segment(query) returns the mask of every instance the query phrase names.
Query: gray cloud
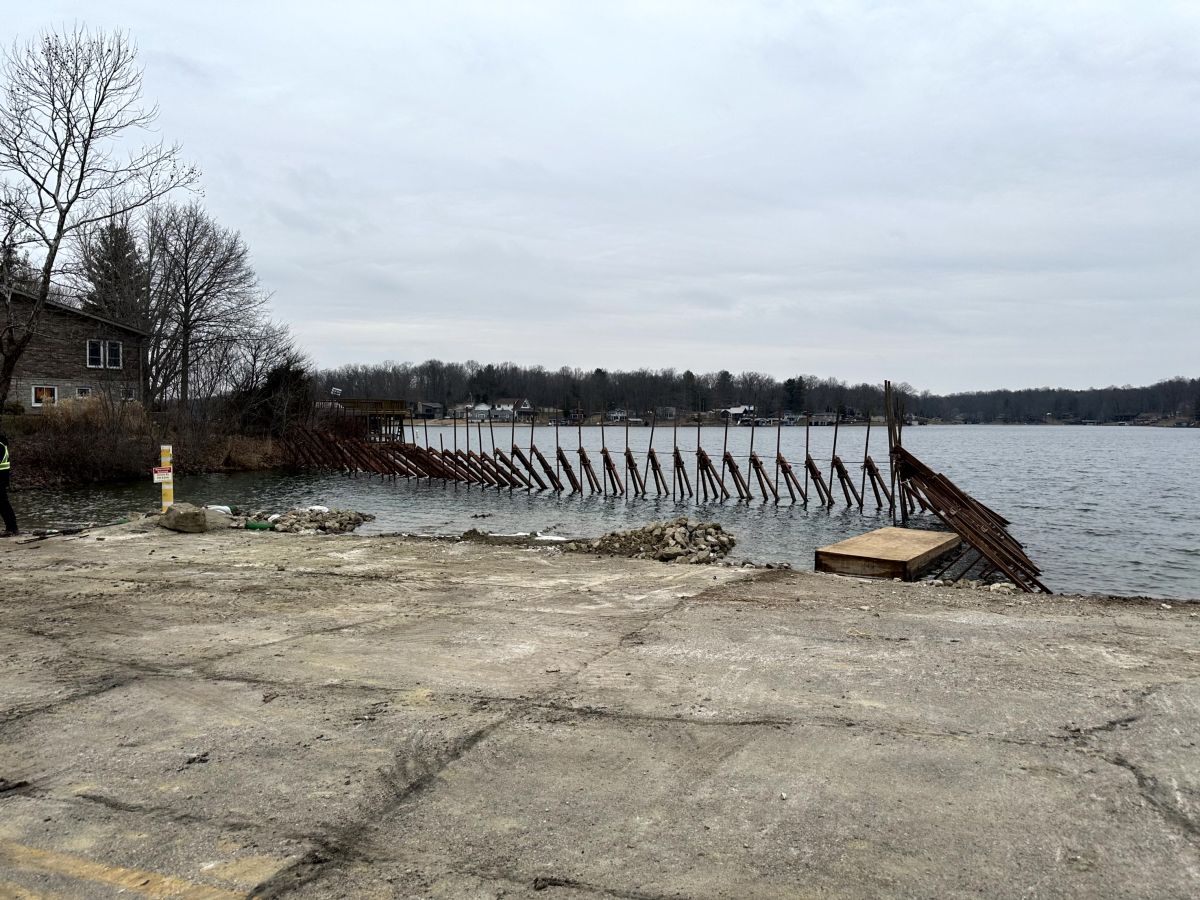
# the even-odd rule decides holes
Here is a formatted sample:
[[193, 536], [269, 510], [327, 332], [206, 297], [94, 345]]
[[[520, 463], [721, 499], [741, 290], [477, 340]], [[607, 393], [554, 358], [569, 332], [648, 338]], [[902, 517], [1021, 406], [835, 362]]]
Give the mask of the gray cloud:
[[1142, 382], [1197, 370], [1196, 209], [1200, 207], [1199, 8], [1188, 3], [1044, 5], [915, 3], [392, 3], [292, 4], [284, 16], [257, 4], [157, 4], [112, 0], [101, 11], [82, 3], [19, 9], [6, 22], [20, 34], [72, 19], [132, 29], [142, 49], [148, 94], [161, 101], [163, 135], [180, 140], [205, 170], [206, 203], [220, 219], [244, 232], [280, 317], [290, 321], [320, 364], [383, 359], [509, 359], [530, 364], [815, 372], [855, 380], [891, 377], [934, 389]]

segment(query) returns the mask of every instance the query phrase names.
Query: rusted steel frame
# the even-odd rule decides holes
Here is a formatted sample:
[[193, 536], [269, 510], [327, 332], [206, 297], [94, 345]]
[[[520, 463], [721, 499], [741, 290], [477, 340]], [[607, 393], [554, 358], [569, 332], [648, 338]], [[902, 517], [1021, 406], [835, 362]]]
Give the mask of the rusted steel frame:
[[405, 444], [398, 447], [398, 452], [410, 469], [410, 477], [417, 479], [429, 478], [429, 474], [426, 462], [420, 448], [414, 444]]
[[429, 466], [422, 448], [415, 444], [404, 444], [397, 449], [411, 469], [412, 477], [420, 479], [429, 477]]
[[739, 500], [750, 500], [752, 497], [748, 484], [742, 474], [736, 461], [730, 452], [726, 451], [723, 458], [723, 465], [733, 478], [738, 495]]
[[982, 515], [968, 504], [962, 504], [956, 497], [942, 496], [942, 486], [934, 482], [931, 487], [935, 501], [934, 513], [940, 517], [949, 510], [958, 515], [976, 531], [996, 544], [1019, 565], [1036, 576], [1040, 574], [1040, 570], [1027, 555], [1022, 547], [1007, 531], [1004, 527], [997, 524], [992, 520]]
[[381, 452], [391, 465], [395, 475], [401, 476], [407, 478], [412, 477], [414, 473], [400, 451], [401, 445], [393, 442], [389, 442], [382, 447]]
[[306, 434], [307, 428], [299, 426], [290, 431], [285, 441], [285, 445], [294, 463], [300, 467], [327, 468], [325, 461], [311, 452], [307, 445]]
[[[701, 497], [701, 502], [707, 503], [709, 499], [709, 480], [707, 476], [707, 469], [705, 463], [707, 456], [702, 459], [703, 449], [698, 445], [695, 451], [696, 463], [695, 475], [697, 492]], [[712, 497], [715, 499], [718, 495], [714, 490]]]
[[832, 507], [834, 503], [830, 489], [826, 484], [822, 475], [811, 455], [806, 454], [805, 466], [805, 470], [808, 476], [814, 483], [818, 493], [818, 496], [823, 506]]
[[589, 488], [593, 493], [602, 493], [603, 489], [585, 449], [580, 445], [577, 450], [579, 457], [581, 470], [585, 476], [588, 482]]
[[715, 466], [712, 462], [706, 451], [702, 449], [700, 451], [703, 470], [711, 487], [714, 498], [719, 498], [723, 501], [727, 499], [731, 496], [729, 491], [725, 486], [722, 480], [718, 478]]
[[648, 451], [648, 455], [647, 464], [653, 476], [656, 488], [656, 492], [660, 495], [664, 495], [670, 491], [655, 450], [651, 447]]
[[439, 467], [435, 461], [430, 458], [430, 454], [426, 448], [413, 443], [406, 448], [407, 458], [419, 472], [419, 477], [430, 479], [439, 471]]
[[414, 448], [414, 458], [417, 459], [423, 475], [427, 480], [431, 480], [435, 477], [441, 477], [441, 473], [443, 468], [439, 460], [435, 459], [427, 447], [417, 445]]
[[955, 504], [949, 497], [945, 502], [937, 502], [936, 514], [985, 557], [993, 566], [1001, 571], [1015, 584], [1027, 592], [1032, 592], [1035, 586], [1048, 594], [1052, 592], [1039, 580], [1037, 570], [1020, 551], [1006, 545], [1007, 533], [991, 524], [979, 521], [975, 512], [968, 507]]
[[776, 464], [783, 475], [785, 485], [787, 488], [792, 502], [795, 503], [799, 486], [791, 466], [781, 452], [777, 452]]
[[939, 480], [946, 485], [948, 490], [959, 496], [982, 515], [993, 520], [1002, 527], [1007, 527], [1011, 522], [960, 488], [944, 475], [935, 472], [913, 455], [902, 447], [898, 447], [894, 450], [895, 464], [899, 475], [906, 480], [915, 480], [919, 485]]
[[355, 457], [365, 472], [382, 476], [390, 474], [391, 466], [375, 452], [370, 444], [360, 439], [353, 438], [348, 441], [348, 449]]
[[485, 473], [490, 483], [498, 489], [511, 486], [508, 478], [498, 467], [494, 460], [482, 449], [478, 452], [472, 450], [472, 456], [480, 470]]
[[846, 502], [848, 506], [857, 505], [860, 510], [862, 506], [862, 498], [852, 480], [843, 462], [836, 454], [833, 458], [833, 467], [838, 477]]
[[443, 447], [439, 449], [438, 454], [449, 473], [450, 480], [458, 482], [470, 482], [471, 478], [465, 471], [461, 469], [459, 462], [452, 451], [448, 450]]
[[482, 468], [478, 463], [478, 458], [474, 451], [466, 451], [460, 448], [458, 455], [463, 465], [472, 476], [473, 482], [486, 486], [494, 486], [492, 479]]
[[531, 483], [523, 476], [513, 460], [502, 450], [498, 448], [493, 448], [492, 457], [497, 469], [502, 472], [508, 478], [510, 487], [531, 487]]
[[[842, 414], [840, 403], [835, 415], [835, 421], [832, 446], [831, 452], [833, 459], [837, 459], [837, 447], [841, 416]], [[834, 481], [835, 467], [831, 459], [831, 466], [828, 479], [830, 489], [832, 489]]]
[[[652, 417], [651, 429], [648, 441], [646, 462], [643, 469], [641, 481], [643, 488], [643, 496], [646, 494], [645, 486], [650, 476], [651, 457], [653, 454], [653, 444], [656, 426], [657, 416], [656, 411]], [[656, 491], [658, 491], [658, 483], [656, 478]]]
[[398, 444], [390, 441], [372, 444], [373, 451], [382, 460], [389, 470], [389, 477], [394, 480], [397, 476], [410, 477], [410, 470], [404, 459], [397, 451]]
[[676, 479], [679, 483], [680, 499], [682, 499], [685, 487], [689, 498], [694, 496], [692, 488], [680, 450], [676, 447], [673, 453], [673, 464], [676, 475]]
[[612, 486], [614, 495], [623, 495], [625, 492], [625, 487], [621, 480], [617, 469], [611, 455], [606, 447], [602, 447], [601, 453], [604, 471]]
[[359, 462], [354, 456], [345, 443], [332, 438], [331, 436], [329, 445], [332, 451], [337, 454], [342, 461], [343, 468], [352, 476], [356, 476], [361, 469]]
[[321, 469], [331, 468], [326, 461], [311, 451], [304, 435], [306, 428], [295, 428], [287, 437], [285, 444], [294, 463], [301, 467]]
[[860, 498], [859, 509], [862, 511], [868, 473], [867, 475], [866, 463], [869, 456], [871, 421], [871, 412], [869, 408], [867, 411], [867, 421], [866, 434], [864, 446], [864, 458], [862, 468], [862, 477], [859, 494]]
[[727, 466], [727, 458], [729, 457], [728, 442], [729, 421], [730, 417], [728, 410], [726, 410], [722, 452], [722, 464], [720, 476], [720, 482], [722, 486], [723, 497], [728, 498], [730, 495], [727, 489], [724, 488], [724, 482]]
[[330, 460], [327, 454], [323, 456], [315, 452], [308, 444], [306, 440], [302, 438], [293, 441], [293, 447], [306, 462], [309, 467], [324, 470], [331, 470], [339, 467], [334, 462]]
[[486, 484], [486, 482], [477, 470], [464, 449], [460, 448], [454, 451], [454, 453], [459, 469], [466, 474], [468, 484]]
[[359, 453], [370, 465], [370, 470], [383, 477], [388, 477], [394, 472], [394, 466], [381, 451], [377, 449], [377, 445], [358, 440], [356, 442]]
[[319, 460], [323, 459], [327, 468], [341, 470], [349, 472], [352, 468], [352, 463], [332, 435], [305, 431], [301, 432], [315, 456]]
[[631, 449], [627, 446], [624, 453], [626, 468], [626, 478], [631, 487], [634, 496], [644, 496], [646, 493], [645, 484], [642, 478], [635, 458]]
[[462, 450], [456, 448], [446, 451], [452, 463], [452, 467], [460, 476], [460, 480], [468, 484], [477, 483], [479, 479], [467, 463], [465, 456]]
[[756, 476], [764, 502], [768, 499], [768, 490], [777, 504], [779, 500], [778, 490], [771, 481], [767, 478], [761, 458], [756, 453], [751, 453], [749, 462], [751, 468], [754, 472]]
[[532, 463], [532, 460], [527, 457], [517, 444], [512, 444], [512, 453], [514, 458], [524, 466], [528, 474], [528, 478], [537, 484], [539, 490], [547, 490], [547, 485], [536, 471]]
[[542, 468], [546, 476], [553, 488], [556, 492], [562, 492], [564, 488], [563, 484], [557, 472], [551, 466], [538, 447], [531, 444], [531, 450], [535, 458]]
[[566, 474], [573, 493], [583, 493], [582, 487], [566, 455], [561, 446], [557, 446], [556, 462]]
[[890, 508], [894, 502], [893, 497], [875, 462], [872, 457], [868, 456], [865, 461], [865, 465], [877, 503], [877, 507], [882, 508], [882, 498], [886, 497]]
[[975, 558], [968, 563], [959, 573], [951, 578], [952, 583], [956, 583], [968, 574], [974, 566], [978, 565], [984, 558], [983, 553], [977, 548], [970, 544], [968, 552], [975, 552]]
[[905, 483], [914, 482], [920, 486], [930, 501], [935, 514], [940, 515], [942, 511], [941, 507], [952, 504], [969, 512], [977, 527], [985, 531], [999, 535], [1001, 540], [1018, 559], [1034, 570], [1037, 568], [1024, 552], [1022, 545], [1008, 533], [1006, 520], [964, 492], [943, 476], [935, 473], [927, 480], [921, 475], [913, 475], [911, 470], [902, 468], [902, 474], [909, 476]]
[[959, 548], [954, 552], [949, 560], [936, 574], [932, 576], [932, 580], [940, 579], [947, 572], [971, 550], [974, 548], [966, 541], [960, 541]]
[[806, 421], [805, 428], [805, 450], [806, 462], [803, 467], [805, 479], [804, 488], [802, 494], [805, 498], [805, 506], [808, 502], [808, 486], [810, 474], [808, 463], [810, 456], [810, 440], [811, 414], [806, 412], [805, 417]]
[[507, 486], [507, 481], [497, 477], [492, 468], [490, 458], [472, 449], [468, 455], [477, 473], [483, 480], [486, 485], [498, 488]]
[[511, 473], [512, 477], [516, 482], [515, 486], [524, 487], [528, 489], [532, 487], [532, 484], [523, 474], [512, 459], [499, 448], [493, 449], [493, 455], [502, 465], [506, 467], [506, 474]]
[[915, 485], [910, 482], [910, 488], [912, 496], [923, 511], [927, 512], [931, 511], [930, 505], [925, 498], [922, 491], [919, 486]]
[[352, 439], [347, 449], [354, 455], [359, 464], [365, 472], [382, 476], [388, 472], [390, 467], [386, 465], [373, 454], [368, 444], [356, 439]]
[[[779, 463], [781, 456], [781, 442], [782, 410], [777, 411], [777, 440], [774, 475], [774, 490], [777, 503], [779, 498], [779, 494], [778, 487], [781, 470]], [[794, 503], [794, 494], [792, 497]]]

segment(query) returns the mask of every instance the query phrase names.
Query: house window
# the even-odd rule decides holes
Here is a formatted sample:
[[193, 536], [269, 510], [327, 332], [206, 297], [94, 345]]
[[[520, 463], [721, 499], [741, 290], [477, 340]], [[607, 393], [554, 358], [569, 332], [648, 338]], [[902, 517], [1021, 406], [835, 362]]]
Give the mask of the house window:
[[105, 341], [106, 359], [106, 366], [110, 369], [118, 369], [122, 368], [122, 343], [115, 341]]
[[32, 387], [32, 398], [31, 405], [37, 409], [46, 405], [56, 405], [58, 390], [56, 386], [36, 385]]
[[122, 387], [121, 392], [121, 400], [126, 402], [136, 400], [136, 390], [131, 386], [127, 385]]
[[86, 398], [90, 396], [93, 390], [89, 387], [80, 387], [76, 389], [76, 398]]
[[87, 340], [87, 349], [86, 364], [88, 368], [103, 368], [103, 342], [99, 340]]

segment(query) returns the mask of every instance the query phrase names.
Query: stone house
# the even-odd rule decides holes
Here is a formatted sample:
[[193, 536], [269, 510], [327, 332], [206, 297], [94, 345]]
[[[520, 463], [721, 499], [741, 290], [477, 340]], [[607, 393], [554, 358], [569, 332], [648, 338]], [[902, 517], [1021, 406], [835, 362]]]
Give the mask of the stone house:
[[[46, 407], [66, 400], [98, 395], [117, 401], [142, 401], [144, 389], [148, 335], [139, 329], [60, 303], [48, 301], [43, 309], [35, 335], [17, 363], [9, 395], [4, 401], [19, 403], [28, 412], [39, 413]], [[13, 317], [19, 321], [32, 308], [33, 300], [19, 293], [12, 295]]]

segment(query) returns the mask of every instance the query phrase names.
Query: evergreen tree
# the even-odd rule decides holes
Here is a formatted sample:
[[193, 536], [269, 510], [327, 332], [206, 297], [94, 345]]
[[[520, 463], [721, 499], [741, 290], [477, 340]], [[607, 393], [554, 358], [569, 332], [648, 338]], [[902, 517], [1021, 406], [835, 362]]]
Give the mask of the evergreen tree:
[[149, 282], [146, 263], [136, 240], [127, 223], [111, 218], [84, 239], [82, 258], [83, 273], [89, 287], [82, 304], [85, 310], [101, 316], [140, 327], [146, 327], [149, 313], [148, 292]]

